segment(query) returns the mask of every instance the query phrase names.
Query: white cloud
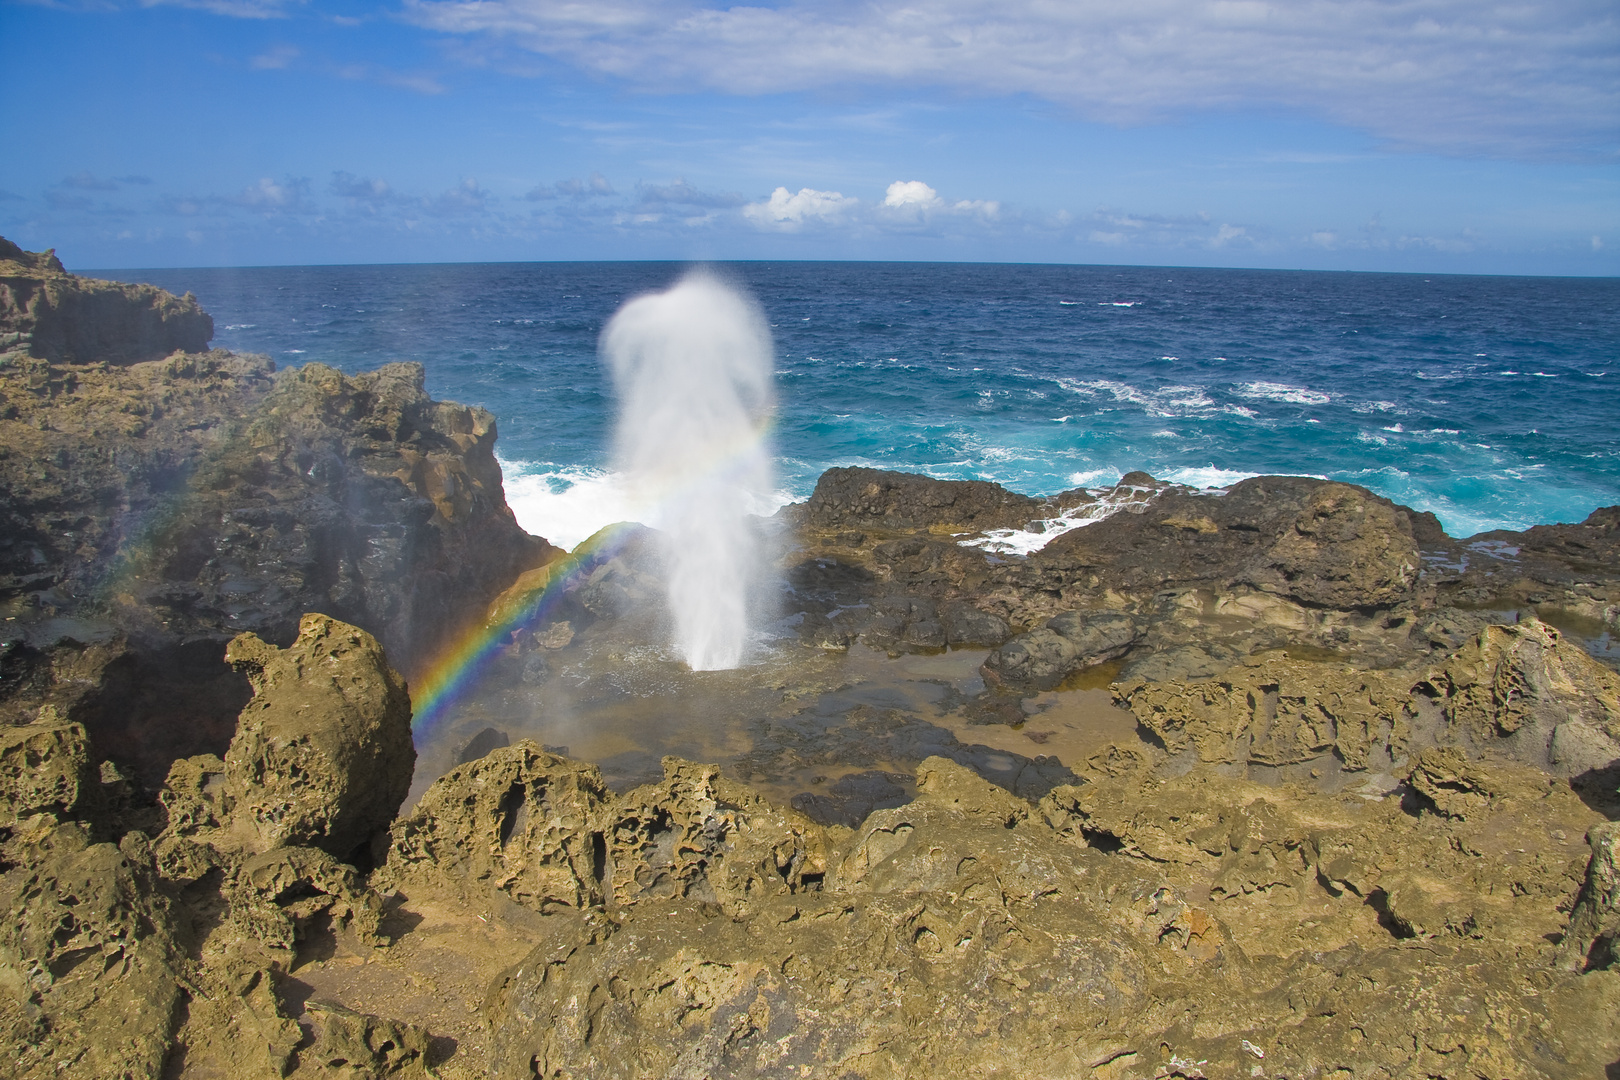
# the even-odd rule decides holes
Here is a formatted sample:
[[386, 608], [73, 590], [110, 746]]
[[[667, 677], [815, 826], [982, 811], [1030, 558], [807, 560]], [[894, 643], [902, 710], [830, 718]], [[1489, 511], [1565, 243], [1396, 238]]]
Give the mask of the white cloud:
[[874, 2], [789, 0], [769, 6], [708, 6], [701, 0], [405, 0], [405, 17], [429, 29], [470, 37], [496, 50], [514, 45], [652, 90], [710, 89], [752, 95], [864, 84], [916, 89], [927, 85], [985, 94], [1029, 94], [1068, 105], [1089, 118], [1118, 123], [1157, 121], [1207, 109], [1289, 106], [1363, 129], [1406, 146], [1446, 152], [1611, 158], [1620, 139], [1620, 22], [1611, 0], [1152, 0], [1055, 4], [1047, 0], [878, 0]]
[[788, 231], [795, 230], [811, 222], [831, 223], [841, 220], [859, 206], [859, 200], [834, 191], [822, 191], [803, 187], [796, 193], [790, 193], [787, 188], [778, 186], [767, 200], [748, 204], [741, 210], [746, 219], [762, 227]]
[[883, 205], [892, 208], [903, 208], [914, 207], [922, 209], [931, 209], [942, 203], [935, 189], [920, 181], [894, 181], [887, 189]]
[[287, 43], [273, 46], [250, 60], [250, 67], [256, 70], [274, 70], [285, 69], [300, 56], [300, 49]]

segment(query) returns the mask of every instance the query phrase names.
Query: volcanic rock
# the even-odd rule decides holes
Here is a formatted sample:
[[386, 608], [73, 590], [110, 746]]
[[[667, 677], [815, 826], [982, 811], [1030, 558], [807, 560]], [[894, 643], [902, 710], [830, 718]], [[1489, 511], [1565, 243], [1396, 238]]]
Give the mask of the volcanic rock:
[[162, 358], [174, 352], [202, 353], [213, 335], [213, 322], [190, 293], [180, 298], [149, 285], [132, 285], [81, 278], [67, 273], [52, 251], [35, 254], [23, 251], [12, 242], [0, 237], [0, 353], [18, 353], [49, 361], [125, 364]]
[[[555, 548], [521, 531], [504, 501], [490, 413], [428, 398], [420, 365], [394, 364], [352, 377], [320, 364], [278, 373], [268, 358], [202, 351], [208, 336], [164, 338], [156, 359], [145, 344], [102, 348], [101, 341], [136, 342], [123, 321], [90, 328], [101, 306], [49, 307], [82, 331], [71, 348], [35, 347], [0, 357], [0, 598], [8, 637], [0, 648], [0, 712], [8, 722], [27, 722], [47, 695], [59, 700], [66, 718], [86, 725], [97, 753], [135, 763], [148, 785], [156, 786], [176, 757], [223, 752], [249, 688], [220, 661], [227, 640], [247, 630], [278, 646], [292, 643], [302, 614], [320, 610], [377, 635], [403, 670], [413, 670], [484, 615], [489, 603], [522, 572], [557, 555]], [[1, 262], [46, 283], [27, 309], [44, 320], [49, 290], [100, 295], [99, 286], [61, 273], [53, 257], [31, 257], [28, 265]], [[156, 326], [188, 304], [150, 287], [107, 286]]]
[[1026, 691], [1046, 690], [1056, 686], [1072, 673], [1122, 656], [1140, 636], [1136, 623], [1130, 616], [1115, 612], [1069, 611], [1054, 617], [1042, 628], [1020, 635], [990, 654], [982, 668], [986, 681], [1005, 688]]
[[230, 827], [263, 850], [292, 845], [314, 846], [348, 860], [392, 821], [409, 788], [416, 756], [410, 730], [411, 707], [406, 688], [371, 635], [323, 615], [311, 614], [302, 618], [298, 640], [286, 650], [277, 650], [249, 632], [231, 641], [225, 659], [247, 674], [255, 695], [244, 709], [225, 759], [224, 794], [230, 805]]

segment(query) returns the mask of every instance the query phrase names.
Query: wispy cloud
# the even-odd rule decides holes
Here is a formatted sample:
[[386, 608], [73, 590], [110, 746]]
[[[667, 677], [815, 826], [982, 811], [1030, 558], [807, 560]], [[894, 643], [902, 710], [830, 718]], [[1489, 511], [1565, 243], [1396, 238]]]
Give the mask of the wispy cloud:
[[302, 7], [307, 0], [139, 0], [141, 7], [176, 6], [205, 11], [222, 16], [250, 19], [271, 19], [287, 17], [290, 11]]
[[946, 87], [969, 93], [1027, 94], [1068, 105], [1089, 118], [1118, 123], [1150, 122], [1210, 109], [1288, 106], [1365, 130], [1401, 146], [1442, 152], [1506, 156], [1613, 158], [1620, 150], [1620, 14], [1610, 0], [1140, 0], [1124, 3], [1053, 4], [1048, 0], [785, 1], [771, 6], [711, 6], [692, 0], [605, 0], [590, 4], [544, 0], [405, 0], [404, 15], [419, 25], [503, 51], [515, 46], [653, 90], [711, 89], [749, 95], [863, 85]]

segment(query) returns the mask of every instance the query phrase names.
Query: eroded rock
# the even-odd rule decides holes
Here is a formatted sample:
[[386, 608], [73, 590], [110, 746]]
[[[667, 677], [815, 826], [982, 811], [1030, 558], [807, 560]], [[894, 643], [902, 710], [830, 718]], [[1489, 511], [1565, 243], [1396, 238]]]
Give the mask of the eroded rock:
[[411, 705], [404, 682], [390, 666], [375, 637], [324, 615], [310, 614], [301, 619], [298, 640], [282, 651], [247, 633], [232, 640], [226, 658], [249, 676], [255, 695], [240, 716], [237, 732], [224, 759], [226, 796], [230, 799], [232, 828], [249, 832], [260, 848], [311, 845], [346, 859], [370, 844], [371, 838], [390, 824], [408, 790], [416, 755], [410, 732]]

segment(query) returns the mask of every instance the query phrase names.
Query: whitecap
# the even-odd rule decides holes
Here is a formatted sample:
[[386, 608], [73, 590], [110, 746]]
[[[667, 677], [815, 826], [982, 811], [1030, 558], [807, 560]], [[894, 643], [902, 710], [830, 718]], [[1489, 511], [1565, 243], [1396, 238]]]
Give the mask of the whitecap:
[[1117, 470], [1104, 468], [1086, 471], [1078, 471], [1070, 474], [1068, 481], [1072, 488], [1090, 488], [1096, 486], [1101, 482], [1111, 486], [1123, 475]]
[[1547, 373], [1538, 371], [1533, 374], [1537, 377], [1542, 377], [1551, 378], [1558, 377], [1558, 375], [1553, 373]]
[[1381, 430], [1397, 433], [1404, 433], [1404, 427], [1399, 423], [1392, 426], [1386, 426]]
[[1080, 302], [1061, 300], [1057, 302], [1062, 306], [1078, 306]]
[[226, 330], [239, 330], [255, 328], [257, 324], [229, 324], [223, 327]]
[[1243, 396], [1253, 398], [1279, 401], [1297, 404], [1322, 405], [1331, 401], [1331, 395], [1323, 392], [1276, 382], [1257, 381], [1238, 385], [1237, 392]]
[[299, 349], [290, 349], [284, 351], [288, 354], [304, 354], [307, 350]]
[[1098, 304], [1098, 306], [1102, 306], [1123, 307], [1127, 308], [1135, 306], [1139, 302], [1133, 301], [1131, 302], [1103, 302]]
[[1210, 493], [1221, 492], [1244, 480], [1267, 474], [1219, 468], [1212, 464], [1204, 467], [1187, 467], [1171, 470], [1160, 475], [1160, 479], [1202, 490]]
[[1179, 437], [1177, 432], [1169, 430], [1161, 430], [1151, 433], [1150, 437], [1157, 438], [1175, 438]]

